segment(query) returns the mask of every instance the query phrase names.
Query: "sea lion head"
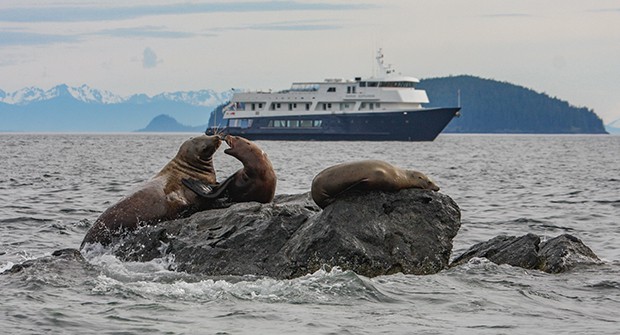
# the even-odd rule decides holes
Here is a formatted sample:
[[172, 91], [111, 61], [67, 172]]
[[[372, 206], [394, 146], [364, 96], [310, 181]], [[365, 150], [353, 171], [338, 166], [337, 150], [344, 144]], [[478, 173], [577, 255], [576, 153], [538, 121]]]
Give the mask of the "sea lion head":
[[412, 170], [406, 170], [407, 175], [412, 185], [411, 187], [431, 190], [434, 191], [438, 191], [440, 190], [439, 186], [434, 183], [431, 179], [424, 174], [418, 171]]
[[247, 159], [264, 156], [265, 154], [257, 145], [250, 141], [242, 137], [236, 136], [227, 135], [225, 138], [226, 143], [230, 147], [224, 150], [225, 153], [234, 157], [246, 165]]
[[212, 136], [204, 135], [194, 137], [187, 140], [182, 144], [177, 155], [177, 156], [181, 155], [189, 162], [202, 163], [210, 161], [212, 157], [219, 147], [222, 141], [220, 137], [216, 135]]

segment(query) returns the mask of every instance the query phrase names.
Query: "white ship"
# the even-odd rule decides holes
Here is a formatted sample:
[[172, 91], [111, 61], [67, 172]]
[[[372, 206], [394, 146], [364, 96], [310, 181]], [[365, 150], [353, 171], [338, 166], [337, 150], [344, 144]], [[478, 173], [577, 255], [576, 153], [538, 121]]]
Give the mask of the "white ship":
[[395, 140], [400, 141], [432, 141], [446, 126], [454, 116], [458, 115], [459, 107], [434, 108], [425, 108], [421, 105], [429, 102], [426, 92], [415, 87], [420, 82], [416, 78], [398, 75], [388, 66], [384, 64], [382, 51], [379, 50], [376, 57], [380, 76], [363, 79], [359, 77], [352, 80], [336, 79], [327, 79], [321, 82], [294, 82], [289, 90], [274, 92], [236, 92], [223, 112], [223, 127], [210, 127], [206, 133], [224, 132], [254, 140], [356, 140], [379, 141]]

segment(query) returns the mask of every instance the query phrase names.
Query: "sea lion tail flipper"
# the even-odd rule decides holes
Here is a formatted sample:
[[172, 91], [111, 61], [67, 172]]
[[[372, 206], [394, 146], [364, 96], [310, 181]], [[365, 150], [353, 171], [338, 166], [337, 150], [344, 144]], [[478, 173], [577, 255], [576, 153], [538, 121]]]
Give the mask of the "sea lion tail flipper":
[[182, 183], [191, 190], [198, 195], [202, 197], [210, 198], [214, 197], [212, 195], [214, 190], [213, 187], [204, 183], [199, 180], [195, 179], [183, 178]]

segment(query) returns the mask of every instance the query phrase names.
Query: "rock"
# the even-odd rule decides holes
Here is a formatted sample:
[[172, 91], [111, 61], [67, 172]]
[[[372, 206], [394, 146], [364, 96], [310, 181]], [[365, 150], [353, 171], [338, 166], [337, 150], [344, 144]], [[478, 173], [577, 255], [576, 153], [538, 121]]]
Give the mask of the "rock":
[[36, 266], [48, 266], [53, 263], [64, 264], [73, 262], [80, 263], [86, 263], [86, 261], [81, 254], [79, 250], [71, 248], [55, 250], [50, 256], [44, 256], [39, 258], [28, 260], [18, 264], [13, 265], [11, 268], [1, 273], [0, 274], [13, 274], [21, 272], [25, 269]]
[[317, 271], [323, 266], [337, 267], [370, 277], [400, 272], [407, 274], [433, 274], [447, 267], [452, 247], [452, 240], [456, 235], [460, 226], [460, 211], [456, 203], [447, 195], [427, 190], [410, 189], [392, 193], [373, 192], [362, 194], [351, 194], [340, 198], [322, 211], [311, 200], [309, 193], [294, 195], [278, 195], [271, 204], [245, 203], [235, 204], [228, 208], [203, 211], [188, 218], [165, 222], [143, 228], [128, 236], [114, 251], [122, 260], [145, 261], [173, 253], [177, 270], [208, 275], [254, 275], [278, 278], [293, 278]]
[[599, 258], [579, 239], [569, 234], [560, 235], [541, 244], [539, 236], [532, 234], [527, 234], [521, 237], [509, 236], [497, 236], [485, 242], [479, 243], [473, 246], [460, 256], [454, 259], [450, 265], [451, 267], [463, 264], [475, 257], [483, 257], [497, 264], [507, 264], [527, 269], [535, 269], [550, 273], [556, 273], [568, 271], [579, 264], [594, 264], [600, 262]]
[[602, 262], [597, 255], [579, 239], [569, 234], [564, 234], [547, 241], [542, 244], [539, 252], [542, 262], [539, 269], [549, 273], [559, 273], [567, 271], [580, 264], [597, 264]]
[[506, 264], [531, 269], [537, 268], [540, 262], [540, 258], [538, 253], [540, 238], [533, 234], [528, 234], [520, 237], [502, 235], [495, 237], [488, 241], [476, 244], [460, 256], [454, 259], [451, 266], [454, 266], [466, 263], [472, 258], [476, 257], [481, 258], [485, 258], [497, 264]]

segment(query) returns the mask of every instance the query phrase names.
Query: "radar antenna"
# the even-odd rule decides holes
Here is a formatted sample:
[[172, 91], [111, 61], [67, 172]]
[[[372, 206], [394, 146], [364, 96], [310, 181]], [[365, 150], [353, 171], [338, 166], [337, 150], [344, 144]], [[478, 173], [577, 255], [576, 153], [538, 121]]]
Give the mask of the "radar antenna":
[[383, 60], [384, 56], [382, 50], [382, 48], [379, 48], [377, 54], [376, 58], [378, 66], [379, 73], [383, 75], [388, 75], [395, 72], [394, 68], [393, 70], [391, 64], [385, 65]]

